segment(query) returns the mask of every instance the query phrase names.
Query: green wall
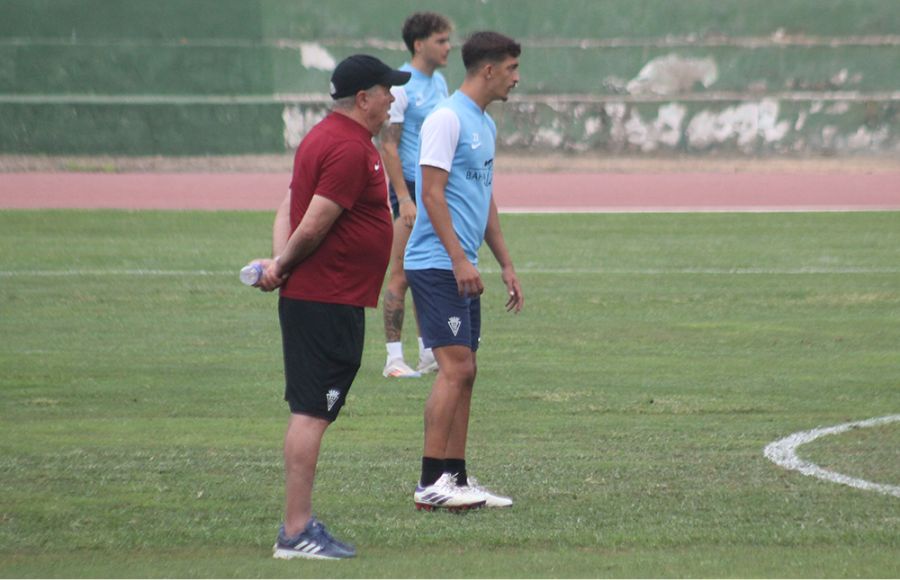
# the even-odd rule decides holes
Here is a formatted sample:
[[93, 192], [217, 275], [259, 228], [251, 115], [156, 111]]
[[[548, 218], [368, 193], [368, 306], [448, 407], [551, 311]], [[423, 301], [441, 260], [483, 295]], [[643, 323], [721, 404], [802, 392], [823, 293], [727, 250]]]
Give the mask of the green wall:
[[[301, 43], [314, 43], [337, 61], [355, 52], [368, 52], [396, 65], [408, 58], [398, 32], [406, 14], [428, 8], [448, 14], [456, 25], [455, 45], [471, 31], [489, 28], [508, 33], [523, 42], [522, 83], [511, 103], [491, 110], [505, 131], [502, 147], [619, 153], [670, 152], [702, 154], [727, 149], [747, 154], [784, 153], [879, 153], [900, 151], [900, 11], [897, 0], [464, 0], [452, 3], [397, 0], [0, 0], [0, 152], [70, 154], [216, 154], [281, 152], [290, 146], [326, 108], [329, 71], [302, 66]], [[751, 102], [768, 111], [773, 100], [778, 106], [779, 122], [791, 126], [782, 138], [774, 141], [762, 136], [750, 145], [727, 139], [699, 148], [686, 131], [694, 118], [717, 114], [728, 123], [728, 110]], [[695, 82], [678, 95], [632, 94], [626, 86], [648, 62], [668, 56], [715, 61], [718, 79], [708, 87]], [[649, 144], [638, 134], [665, 131], [665, 114], [674, 103], [684, 109], [678, 141], [668, 138]], [[453, 88], [463, 76], [457, 51], [445, 73]], [[636, 129], [623, 138], [618, 122]], [[294, 127], [284, 118], [305, 120]]]

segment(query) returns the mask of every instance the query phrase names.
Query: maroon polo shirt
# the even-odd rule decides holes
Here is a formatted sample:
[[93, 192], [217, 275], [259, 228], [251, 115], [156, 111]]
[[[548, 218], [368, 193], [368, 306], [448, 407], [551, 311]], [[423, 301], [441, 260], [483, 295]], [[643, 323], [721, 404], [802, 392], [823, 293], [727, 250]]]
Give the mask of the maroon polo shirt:
[[287, 282], [282, 286], [281, 295], [293, 299], [368, 307], [376, 307], [381, 287], [389, 260], [393, 233], [391, 212], [388, 202], [384, 168], [379, 154], [372, 142], [372, 135], [366, 128], [343, 114], [332, 112], [309, 132], [298, 147], [295, 157], [291, 190], [290, 222], [292, 233], [296, 230], [314, 195], [320, 195], [333, 201], [342, 207], [343, 211], [316, 250], [293, 269]]

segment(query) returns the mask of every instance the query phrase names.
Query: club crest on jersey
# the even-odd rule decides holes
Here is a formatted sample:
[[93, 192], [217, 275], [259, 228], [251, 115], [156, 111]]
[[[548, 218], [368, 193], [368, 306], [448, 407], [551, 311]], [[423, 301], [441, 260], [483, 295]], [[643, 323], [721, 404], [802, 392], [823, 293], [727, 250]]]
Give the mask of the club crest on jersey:
[[461, 325], [461, 321], [459, 317], [452, 316], [448, 320], [448, 324], [454, 336], [457, 336], [459, 330]]
[[336, 389], [332, 389], [327, 392], [326, 396], [327, 406], [327, 410], [330, 412], [338, 400], [340, 396], [340, 392]]

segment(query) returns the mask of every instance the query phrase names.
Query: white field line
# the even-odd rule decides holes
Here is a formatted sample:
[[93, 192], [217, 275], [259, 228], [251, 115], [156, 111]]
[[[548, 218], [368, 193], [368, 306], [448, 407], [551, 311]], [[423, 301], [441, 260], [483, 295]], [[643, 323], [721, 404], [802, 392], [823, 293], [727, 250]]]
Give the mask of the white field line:
[[826, 435], [835, 435], [853, 429], [877, 426], [900, 421], [900, 415], [887, 416], [795, 433], [783, 439], [774, 442], [765, 447], [764, 455], [778, 465], [787, 469], [797, 471], [802, 474], [864, 490], [871, 491], [900, 498], [900, 486], [875, 483], [824, 469], [815, 464], [800, 459], [795, 452], [798, 447]]
[[709, 206], [555, 206], [541, 207], [519, 206], [506, 206], [498, 209], [500, 214], [643, 214], [666, 213], [758, 213], [762, 214], [775, 213], [851, 213], [874, 212], [890, 212], [900, 210], [900, 205], [879, 205], [805, 206], [715, 206]]
[[66, 270], [12, 270], [0, 271], [0, 278], [5, 277], [79, 277], [108, 276], [139, 277], [149, 277], [216, 276], [232, 275], [237, 278], [238, 270], [233, 271], [185, 270], [132, 269], [70, 269]]
[[[526, 266], [516, 270], [521, 274], [571, 275], [633, 275], [656, 276], [679, 275], [715, 275], [724, 276], [747, 275], [851, 275], [876, 274], [900, 274], [900, 268], [876, 268], [854, 267], [837, 268], [817, 267], [793, 268], [694, 268], [652, 269], [580, 268], [540, 268]], [[49, 270], [0, 270], [0, 278], [31, 277], [86, 277], [99, 276], [142, 277], [201, 277], [234, 276], [237, 280], [238, 268], [233, 271], [217, 270], [173, 270], [151, 269], [71, 269]], [[496, 274], [500, 271], [490, 266], [479, 270], [484, 274]]]

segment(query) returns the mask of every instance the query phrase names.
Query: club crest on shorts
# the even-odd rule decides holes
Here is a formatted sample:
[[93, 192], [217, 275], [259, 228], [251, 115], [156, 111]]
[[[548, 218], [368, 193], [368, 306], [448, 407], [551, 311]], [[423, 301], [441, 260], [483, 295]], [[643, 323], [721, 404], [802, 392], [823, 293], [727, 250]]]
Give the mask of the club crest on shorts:
[[459, 317], [451, 316], [448, 320], [448, 324], [454, 336], [457, 336], [459, 330], [461, 325], [461, 321]]
[[327, 410], [330, 412], [335, 404], [338, 400], [340, 396], [340, 392], [336, 389], [332, 389], [327, 392], [326, 396], [327, 404]]

